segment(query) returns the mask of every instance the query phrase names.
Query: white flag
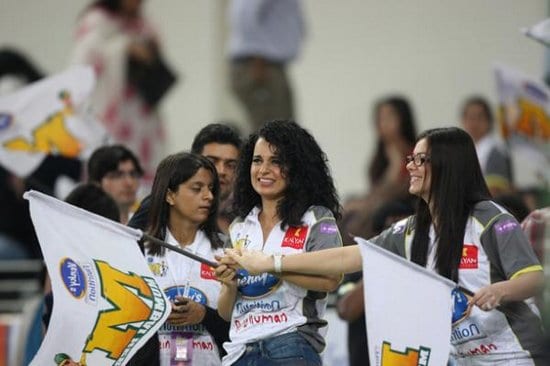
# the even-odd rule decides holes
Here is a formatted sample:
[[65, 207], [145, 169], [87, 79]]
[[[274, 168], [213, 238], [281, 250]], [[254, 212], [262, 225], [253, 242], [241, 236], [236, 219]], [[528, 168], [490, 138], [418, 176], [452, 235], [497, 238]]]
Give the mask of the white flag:
[[365, 311], [370, 363], [374, 366], [437, 366], [446, 365], [449, 357], [450, 349], [452, 310], [453, 303], [451, 294], [456, 285], [452, 282], [409, 261], [360, 238], [356, 238], [363, 258], [363, 278], [365, 298]]
[[92, 68], [88, 66], [76, 66], [64, 72], [36, 82], [25, 87], [12, 94], [0, 98], [0, 164], [13, 173], [21, 177], [25, 177], [33, 172], [42, 161], [47, 154], [58, 154], [68, 157], [77, 157], [87, 154], [101, 144], [106, 139], [106, 132], [103, 128], [86, 110], [89, 104], [89, 97], [95, 85], [95, 77]]
[[150, 338], [165, 321], [171, 310], [168, 300], [154, 279], [136, 242], [142, 235], [141, 231], [127, 227], [35, 191], [29, 191], [24, 196], [29, 200], [31, 215], [42, 250], [52, 285], [54, 304], [49, 327], [40, 349], [31, 364], [36, 366], [57, 365], [69, 359], [80, 365], [125, 365], [136, 351]]
[[498, 98], [499, 122], [502, 135], [508, 143], [513, 164], [515, 182], [518, 187], [546, 186], [550, 181], [550, 89], [541, 81], [527, 75], [520, 71], [504, 65], [495, 65], [495, 73]]
[[522, 28], [521, 31], [527, 36], [539, 42], [548, 47], [550, 47], [550, 19], [546, 19], [539, 22], [527, 28]]

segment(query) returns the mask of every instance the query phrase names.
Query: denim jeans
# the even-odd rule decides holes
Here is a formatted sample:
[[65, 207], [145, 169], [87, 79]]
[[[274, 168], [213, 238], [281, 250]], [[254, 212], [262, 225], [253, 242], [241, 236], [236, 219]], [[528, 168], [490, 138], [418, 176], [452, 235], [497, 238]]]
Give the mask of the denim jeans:
[[322, 363], [320, 356], [311, 345], [310, 343], [297, 332], [290, 333], [247, 344], [245, 353], [232, 365], [237, 366], [276, 366], [280, 365], [291, 366], [320, 366]]

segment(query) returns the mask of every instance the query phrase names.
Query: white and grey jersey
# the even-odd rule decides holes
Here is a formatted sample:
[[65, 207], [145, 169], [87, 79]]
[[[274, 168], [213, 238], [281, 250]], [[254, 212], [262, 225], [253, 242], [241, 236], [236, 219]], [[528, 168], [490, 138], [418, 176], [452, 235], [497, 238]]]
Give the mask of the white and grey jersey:
[[[327, 322], [323, 319], [327, 301], [327, 293], [310, 291], [268, 273], [252, 276], [247, 274], [239, 280], [239, 289], [233, 310], [230, 331], [230, 342], [223, 344], [228, 353], [223, 361], [224, 365], [229, 365], [238, 359], [245, 350], [245, 345], [259, 340], [297, 331], [305, 337], [319, 353], [325, 346], [324, 338]], [[334, 217], [326, 207], [311, 206], [302, 217], [302, 226], [281, 228], [280, 224], [275, 225], [264, 242], [262, 229], [258, 219], [259, 208], [255, 208], [244, 218], [235, 219], [229, 231], [232, 247], [260, 250], [268, 254], [278, 254], [289, 255], [342, 246], [342, 241]]]
[[[492, 201], [482, 201], [477, 204], [467, 221], [462, 249], [462, 256], [459, 267], [459, 285], [474, 293], [490, 284], [514, 278], [524, 273], [543, 270], [540, 265], [526, 237], [514, 217]], [[487, 312], [474, 307], [469, 317], [453, 327], [451, 338], [454, 356], [457, 360], [477, 358], [484, 361], [497, 362], [512, 359], [533, 359], [533, 365], [543, 352], [541, 323], [538, 310], [531, 299], [523, 301], [508, 302], [491, 311]], [[415, 216], [412, 216], [395, 224], [372, 241], [395, 253], [410, 259], [412, 241], [414, 237]], [[438, 244], [432, 227], [430, 234], [427, 267], [435, 271], [435, 250]]]

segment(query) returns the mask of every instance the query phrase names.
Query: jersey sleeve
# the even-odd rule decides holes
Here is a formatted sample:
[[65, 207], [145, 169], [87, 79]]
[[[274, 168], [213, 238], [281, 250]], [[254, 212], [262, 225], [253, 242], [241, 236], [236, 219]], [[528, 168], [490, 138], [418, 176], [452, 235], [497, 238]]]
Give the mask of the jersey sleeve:
[[368, 240], [373, 243], [391, 252], [399, 255], [405, 258], [405, 237], [410, 228], [413, 223], [413, 217], [409, 217], [391, 225], [388, 229], [385, 230], [380, 234]]
[[342, 246], [342, 239], [335, 219], [331, 211], [323, 207], [314, 207], [314, 211], [316, 220], [310, 228], [310, 232], [306, 244], [306, 251], [308, 252], [337, 247]]
[[541, 271], [542, 267], [539, 262], [520, 225], [515, 218], [508, 214], [501, 214], [486, 229], [481, 237], [481, 242], [490, 257], [491, 264], [496, 267], [506, 279], [512, 279], [524, 273], [536, 271]]

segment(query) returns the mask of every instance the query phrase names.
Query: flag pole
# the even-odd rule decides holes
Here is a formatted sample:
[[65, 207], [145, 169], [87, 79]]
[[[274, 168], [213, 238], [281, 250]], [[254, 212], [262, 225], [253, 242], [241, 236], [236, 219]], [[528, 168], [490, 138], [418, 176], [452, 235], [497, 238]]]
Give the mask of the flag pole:
[[173, 251], [174, 251], [187, 257], [214, 268], [218, 267], [218, 263], [208, 260], [202, 257], [181, 248], [170, 244], [156, 238], [148, 234], [143, 233], [143, 238], [151, 242]]

